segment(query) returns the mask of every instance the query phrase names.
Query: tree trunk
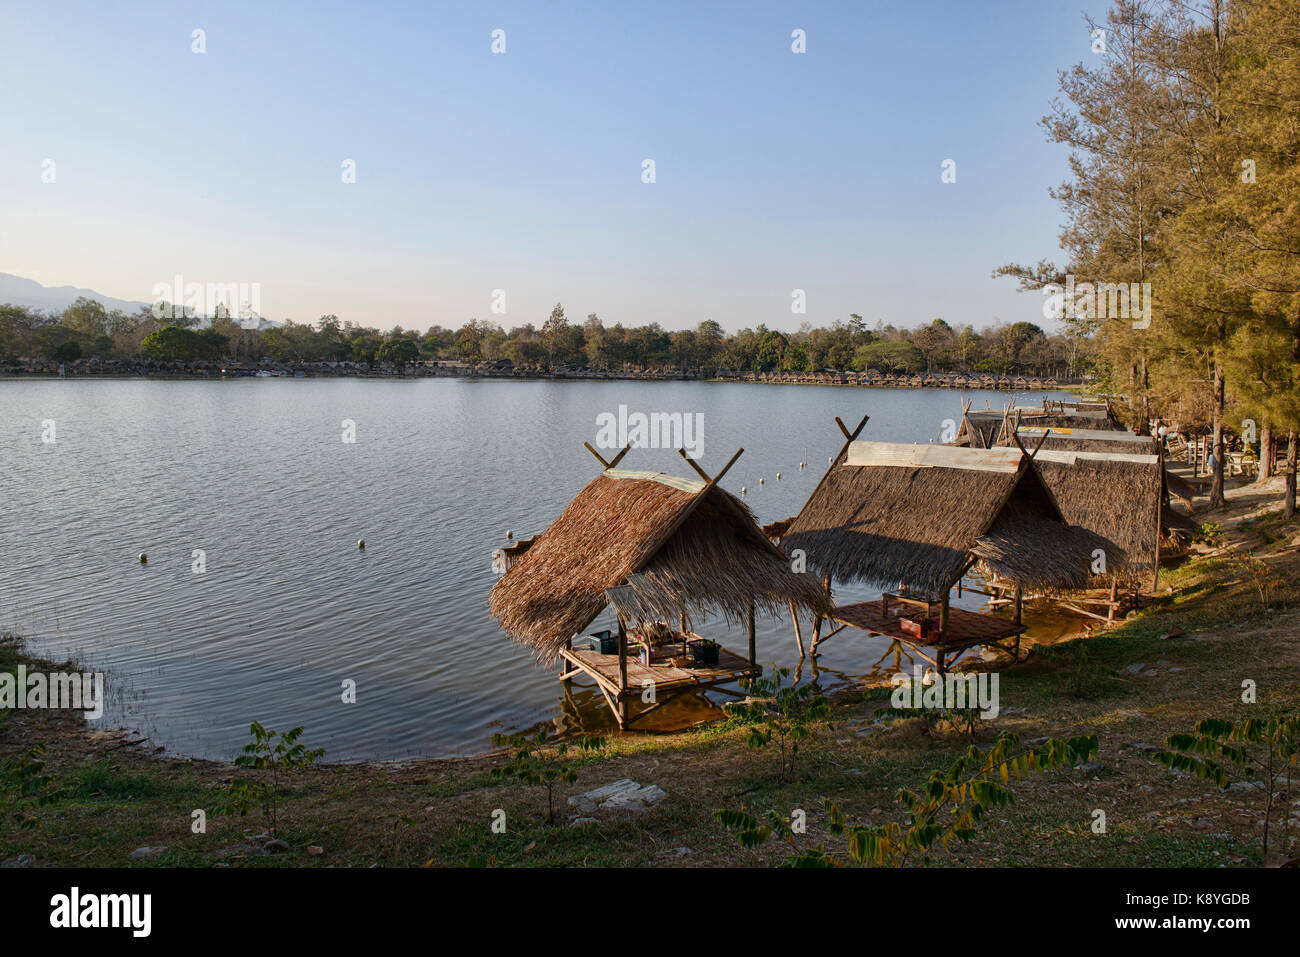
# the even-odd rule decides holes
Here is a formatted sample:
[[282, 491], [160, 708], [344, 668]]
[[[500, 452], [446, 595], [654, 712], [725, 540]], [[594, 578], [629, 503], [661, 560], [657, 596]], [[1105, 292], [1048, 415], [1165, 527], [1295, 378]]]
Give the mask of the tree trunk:
[[1144, 354], [1140, 361], [1139, 372], [1139, 382], [1142, 392], [1141, 414], [1138, 423], [1137, 434], [1141, 436], [1151, 435], [1150, 425], [1149, 374], [1147, 358]]
[[1297, 459], [1297, 433], [1293, 428], [1288, 434], [1288, 450], [1286, 466], [1286, 490], [1284, 512], [1285, 516], [1288, 520], [1294, 518], [1296, 510], [1296, 481]]
[[1215, 459], [1208, 508], [1225, 507], [1224, 484], [1223, 416], [1225, 401], [1225, 386], [1223, 372], [1221, 367], [1216, 361], [1213, 376], [1214, 389], [1213, 396], [1213, 434], [1211, 446]]
[[1273, 437], [1272, 430], [1269, 424], [1265, 423], [1261, 428], [1260, 439], [1260, 449], [1258, 461], [1258, 473], [1256, 484], [1261, 484], [1267, 482], [1271, 476], [1274, 458], [1273, 451]]

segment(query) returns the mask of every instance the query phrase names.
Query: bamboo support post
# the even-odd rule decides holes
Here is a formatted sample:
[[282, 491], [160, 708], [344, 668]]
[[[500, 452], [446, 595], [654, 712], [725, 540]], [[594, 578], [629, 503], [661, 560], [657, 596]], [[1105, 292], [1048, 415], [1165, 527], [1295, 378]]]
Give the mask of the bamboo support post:
[[756, 667], [756, 643], [755, 620], [755, 610], [754, 603], [751, 601], [748, 611], [748, 636], [749, 658], [751, 667]]
[[800, 658], [801, 662], [805, 655], [805, 649], [796, 607], [795, 603], [791, 600], [790, 609]]
[[[1015, 589], [1015, 606], [1014, 621], [1017, 626], [1023, 625], [1023, 593], [1021, 583], [1017, 582]], [[1014, 647], [1013, 656], [1014, 660], [1018, 662], [1020, 649], [1021, 635], [1018, 630], [1014, 640]]]
[[[821, 637], [821, 630], [823, 619], [820, 615], [814, 619], [814, 627], [810, 651], [810, 655], [815, 657], [817, 654], [817, 650]], [[823, 579], [823, 585], [829, 597], [830, 594], [831, 578], [828, 573]]]
[[627, 689], [627, 634], [624, 619], [620, 616], [618, 620], [619, 687], [619, 693], [617, 699], [616, 717], [621, 728], [625, 726], [627, 718], [627, 702], [624, 695]]
[[1152, 589], [1153, 595], [1157, 593], [1159, 584], [1161, 524], [1165, 496], [1164, 487], [1164, 465], [1163, 442], [1158, 450], [1158, 464], [1162, 481], [1162, 493], [1159, 497], [1156, 508], [1155, 539], [1155, 552], [1153, 564]]

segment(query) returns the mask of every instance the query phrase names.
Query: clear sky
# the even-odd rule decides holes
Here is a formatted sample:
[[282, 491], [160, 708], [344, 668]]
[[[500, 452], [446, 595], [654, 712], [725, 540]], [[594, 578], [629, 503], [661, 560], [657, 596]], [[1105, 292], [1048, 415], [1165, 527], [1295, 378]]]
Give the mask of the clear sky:
[[[715, 318], [729, 331], [762, 323], [784, 330], [829, 323], [853, 312], [909, 328], [939, 315], [954, 324], [1042, 319], [1042, 300], [989, 273], [1007, 260], [1033, 261], [1056, 253], [1060, 214], [1046, 190], [1066, 176], [1066, 150], [1046, 142], [1037, 123], [1056, 93], [1056, 72], [1093, 56], [1083, 13], [1104, 14], [1102, 0], [905, 0], [833, 3], [555, 3], [23, 2], [0, 0], [0, 269], [50, 285], [86, 286], [116, 298], [150, 301], [156, 282], [259, 282], [264, 317], [313, 322], [321, 313], [380, 327], [458, 326], [472, 316], [512, 325], [543, 322], [557, 300], [574, 321], [596, 311], [607, 324], [659, 322], [671, 330]], [[795, 288], [806, 291], [807, 314], [790, 310]], [[806, 31], [806, 54], [791, 52], [794, 29]], [[956, 184], [940, 181], [945, 159], [956, 161]], [[205, 30], [206, 53], [192, 53], [194, 29]], [[496, 289], [505, 290], [505, 315], [490, 311]], [[643, 160], [654, 160], [656, 183], [642, 183]], [[491, 52], [495, 29], [505, 30], [505, 54]], [[356, 163], [356, 183], [342, 183], [342, 163]], [[54, 183], [41, 181], [45, 160], [54, 160]]]

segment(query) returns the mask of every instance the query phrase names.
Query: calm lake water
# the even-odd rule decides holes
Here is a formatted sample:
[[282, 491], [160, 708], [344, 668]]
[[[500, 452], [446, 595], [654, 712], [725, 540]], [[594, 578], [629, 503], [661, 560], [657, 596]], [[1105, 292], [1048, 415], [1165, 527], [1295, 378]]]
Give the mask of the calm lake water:
[[[608, 729], [610, 719], [598, 693], [579, 687], [567, 702], [554, 675], [501, 633], [484, 606], [494, 580], [491, 556], [511, 529], [518, 539], [543, 530], [600, 467], [581, 445], [596, 440], [596, 416], [617, 410], [703, 413], [703, 466], [714, 472], [743, 444], [745, 453], [722, 483], [767, 522], [797, 513], [842, 442], [833, 416], [852, 426], [868, 412], [867, 439], [929, 443], [966, 398], [999, 409], [1007, 393], [679, 383], [239, 379], [226, 381], [0, 381], [0, 629], [26, 633], [34, 651], [107, 673], [109, 709], [102, 725], [135, 728], [175, 753], [230, 760], [245, 741], [250, 720], [284, 728], [303, 723], [308, 747], [326, 747], [328, 761], [473, 754], [490, 748], [492, 733], [549, 724]], [[869, 676], [888, 643], [848, 630], [824, 645], [817, 680], [827, 688]], [[789, 619], [758, 622], [760, 661], [795, 665], [795, 645]], [[671, 450], [632, 451], [623, 465], [691, 475]], [[708, 699], [682, 702], [664, 721], [686, 723], [709, 713]], [[745, 648], [744, 634], [720, 625], [712, 631], [733, 648]], [[357, 703], [341, 702], [341, 683], [356, 681]], [[343, 419], [355, 421], [356, 443], [342, 442]], [[862, 587], [837, 592], [840, 601], [872, 596]], [[41, 442], [44, 421], [55, 422], [55, 443]], [[206, 554], [206, 572], [193, 572], [195, 549]]]

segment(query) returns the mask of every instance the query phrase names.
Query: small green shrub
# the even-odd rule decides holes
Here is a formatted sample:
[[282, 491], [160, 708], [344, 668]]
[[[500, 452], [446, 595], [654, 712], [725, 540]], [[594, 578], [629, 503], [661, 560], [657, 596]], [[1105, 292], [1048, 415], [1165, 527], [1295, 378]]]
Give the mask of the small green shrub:
[[1280, 782], [1287, 782], [1300, 781], [1296, 768], [1300, 755], [1300, 715], [1273, 714], [1266, 718], [1235, 722], [1207, 717], [1196, 725], [1195, 733], [1170, 735], [1166, 740], [1167, 750], [1158, 751], [1154, 758], [1170, 768], [1195, 775], [1226, 789], [1236, 781], [1259, 781], [1263, 792], [1264, 813], [1261, 840], [1261, 851], [1264, 858], [1269, 858], [1271, 833], [1280, 829], [1281, 850], [1286, 851], [1290, 842], [1288, 806], [1284, 800], [1278, 814], [1276, 795]]
[[[554, 824], [554, 787], [557, 782], [571, 783], [577, 780], [577, 770], [566, 762], [570, 749], [566, 743], [560, 743], [553, 752], [546, 750], [547, 734], [543, 729], [531, 738], [498, 734], [494, 735], [494, 744], [514, 748], [514, 753], [508, 765], [491, 769], [491, 776], [495, 778], [512, 778], [531, 786], [545, 787], [547, 795], [547, 824]], [[605, 739], [597, 737], [583, 737], [576, 742], [579, 752], [586, 754], [598, 751], [604, 747]]]
[[254, 774], [237, 778], [232, 782], [229, 797], [220, 807], [221, 811], [246, 816], [254, 806], [261, 808], [268, 833], [275, 837], [279, 828], [279, 798], [283, 792], [283, 785], [287, 775], [311, 766], [325, 754], [324, 749], [307, 750], [298, 740], [305, 729], [301, 725], [283, 733], [267, 729], [257, 721], [250, 725], [251, 739], [234, 762], [237, 768], [250, 769]]
[[35, 807], [46, 806], [59, 798], [52, 776], [46, 772], [46, 765], [43, 757], [45, 745], [38, 742], [18, 758], [0, 758], [0, 820], [10, 816], [16, 828], [26, 828], [34, 826], [35, 820], [27, 816], [27, 812]]
[[[933, 849], [973, 839], [978, 822], [991, 809], [1008, 807], [1014, 800], [1009, 780], [1085, 761], [1095, 755], [1099, 744], [1096, 735], [1046, 741], [1036, 748], [1020, 751], [1019, 737], [1006, 731], [986, 753], [973, 745], [945, 771], [934, 771], [919, 793], [903, 787], [895, 797], [905, 813], [903, 822], [892, 821], [877, 825], [850, 825], [837, 804], [826, 799], [822, 803], [829, 816], [828, 830], [833, 837], [846, 838], [847, 863], [902, 867], [920, 857], [926, 863]], [[717, 809], [714, 820], [736, 833], [741, 846], [757, 847], [777, 834], [792, 850], [787, 867], [845, 867], [845, 859], [828, 851], [825, 843], [799, 842], [779, 813], [769, 810], [765, 821], [746, 811]]]
[[771, 678], [758, 677], [740, 680], [740, 686], [750, 696], [750, 700], [730, 706], [733, 717], [750, 726], [747, 742], [751, 747], [762, 748], [774, 741], [778, 744], [780, 753], [780, 775], [783, 779], [794, 767], [800, 741], [810, 736], [817, 725], [831, 727], [829, 701], [810, 684], [800, 685], [787, 684], [791, 674], [790, 668], [778, 668], [774, 667]]

